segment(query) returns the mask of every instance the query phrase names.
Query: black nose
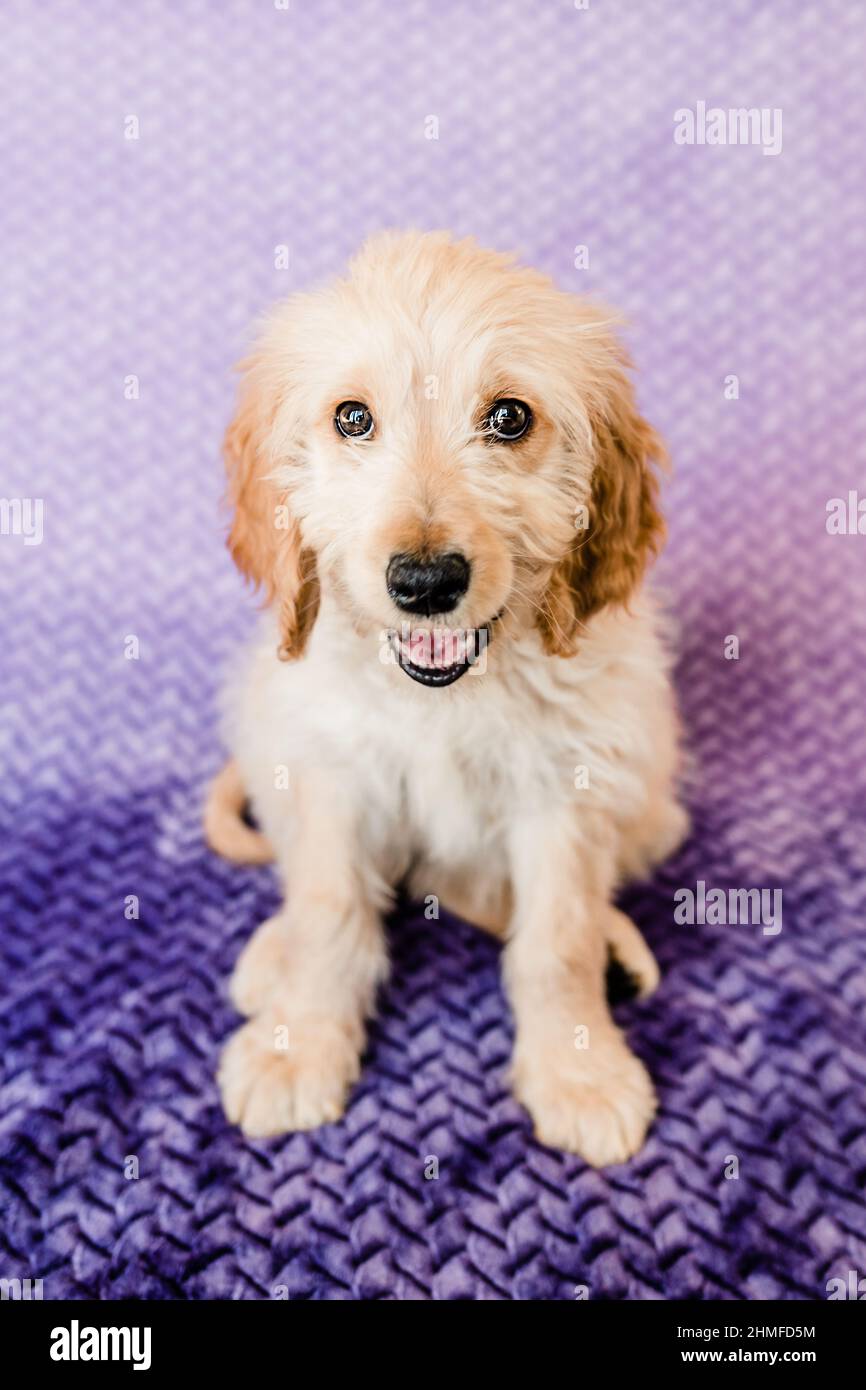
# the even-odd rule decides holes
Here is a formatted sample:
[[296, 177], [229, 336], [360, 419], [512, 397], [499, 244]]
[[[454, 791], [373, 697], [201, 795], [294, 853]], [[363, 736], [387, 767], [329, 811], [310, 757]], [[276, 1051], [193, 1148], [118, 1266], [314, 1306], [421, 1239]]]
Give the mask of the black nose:
[[428, 615], [445, 613], [454, 609], [469, 586], [470, 564], [461, 553], [452, 552], [426, 559], [416, 555], [401, 553], [392, 556], [387, 567], [386, 580], [389, 595], [400, 608], [407, 612]]

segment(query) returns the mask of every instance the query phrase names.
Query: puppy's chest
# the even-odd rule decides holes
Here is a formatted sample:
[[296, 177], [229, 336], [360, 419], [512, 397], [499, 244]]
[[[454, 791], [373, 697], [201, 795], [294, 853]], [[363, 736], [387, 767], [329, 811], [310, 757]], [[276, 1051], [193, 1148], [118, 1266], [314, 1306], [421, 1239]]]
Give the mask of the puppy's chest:
[[497, 756], [483, 757], [475, 750], [436, 739], [429, 739], [411, 751], [401, 767], [399, 809], [401, 827], [413, 851], [454, 862], [475, 856], [482, 847], [489, 844], [501, 822], [501, 809], [509, 799], [509, 781]]
[[503, 838], [514, 811], [550, 794], [552, 779], [569, 764], [566, 756], [556, 757], [553, 733], [521, 727], [517, 720], [469, 710], [464, 718], [436, 720], [404, 728], [401, 741], [399, 814], [408, 837], [417, 850], [454, 862], [473, 859], [480, 852], [492, 852]]
[[454, 816], [464, 807], [474, 811], [497, 802], [506, 794], [510, 779], [500, 750], [490, 745], [484, 748], [468, 746], [464, 740], [429, 737], [406, 750], [401, 770], [401, 778], [410, 815], [424, 820], [433, 809], [446, 808]]

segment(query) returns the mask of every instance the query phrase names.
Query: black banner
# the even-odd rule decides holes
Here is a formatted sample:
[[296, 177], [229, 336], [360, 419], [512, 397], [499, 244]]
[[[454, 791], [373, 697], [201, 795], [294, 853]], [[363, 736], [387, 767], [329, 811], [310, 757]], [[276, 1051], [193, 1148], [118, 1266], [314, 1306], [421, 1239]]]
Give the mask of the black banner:
[[[288, 1372], [298, 1339], [347, 1324], [317, 1321], [324, 1312], [284, 1301], [212, 1302], [55, 1302], [7, 1296], [0, 1304], [4, 1357], [57, 1378], [98, 1375], [101, 1370], [159, 1377], [186, 1369], [250, 1375], [250, 1369]], [[545, 1353], [571, 1346], [575, 1366], [608, 1364], [615, 1373], [630, 1370], [664, 1374], [675, 1368], [762, 1366], [766, 1371], [807, 1366], [825, 1375], [843, 1364], [856, 1364], [865, 1324], [859, 1309], [841, 1306], [852, 1298], [822, 1302], [631, 1302], [577, 1301], [542, 1305], [525, 1330], [534, 1334], [542, 1317], [545, 1337], [557, 1338], [538, 1347]], [[441, 1342], [441, 1310], [435, 1322], [412, 1325], [423, 1356], [414, 1373], [428, 1377], [438, 1357], [451, 1373], [465, 1355], [451, 1342]], [[494, 1362], [505, 1341], [479, 1343], [470, 1335], [499, 1329], [480, 1312], [458, 1314], [467, 1363], [481, 1356]], [[372, 1329], [366, 1313], [363, 1321], [346, 1328], [358, 1336], [355, 1364]], [[381, 1364], [383, 1325], [376, 1323], [377, 1353], [369, 1368]], [[327, 1374], [334, 1347], [329, 1339], [320, 1373]], [[385, 1330], [406, 1327], [398, 1313], [396, 1323], [384, 1323]], [[507, 1330], [521, 1336], [519, 1320]], [[310, 1343], [303, 1358], [306, 1363], [316, 1344]]]

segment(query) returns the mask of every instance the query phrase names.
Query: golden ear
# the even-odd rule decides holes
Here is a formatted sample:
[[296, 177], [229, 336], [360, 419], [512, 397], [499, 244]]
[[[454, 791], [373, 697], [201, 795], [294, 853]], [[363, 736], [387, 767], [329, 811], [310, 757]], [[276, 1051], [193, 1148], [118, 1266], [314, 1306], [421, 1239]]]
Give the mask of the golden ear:
[[582, 624], [593, 614], [609, 604], [625, 604], [640, 583], [650, 557], [660, 549], [666, 530], [659, 508], [657, 469], [668, 462], [665, 448], [657, 432], [638, 414], [632, 386], [624, 372], [617, 371], [605, 412], [592, 421], [595, 451], [587, 525], [576, 532], [574, 545], [553, 572], [542, 602], [539, 624], [546, 649], [553, 655], [573, 655], [577, 648]]
[[264, 590], [268, 601], [276, 602], [280, 632], [279, 659], [290, 660], [302, 655], [321, 601], [314, 553], [303, 544], [300, 529], [290, 509], [288, 497], [269, 478], [273, 468], [264, 444], [274, 415], [263, 400], [263, 390], [252, 369], [247, 372], [236, 414], [225, 435], [224, 452], [233, 517], [228, 542], [230, 553], [242, 574]]

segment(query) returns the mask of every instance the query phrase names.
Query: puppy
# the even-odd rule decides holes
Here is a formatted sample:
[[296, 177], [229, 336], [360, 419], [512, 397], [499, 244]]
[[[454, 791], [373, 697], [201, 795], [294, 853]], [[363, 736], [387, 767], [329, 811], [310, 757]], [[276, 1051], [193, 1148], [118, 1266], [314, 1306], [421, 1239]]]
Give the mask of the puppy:
[[[509, 259], [441, 234], [384, 234], [366, 244], [344, 280], [323, 291], [291, 297], [267, 322], [248, 361], [225, 449], [233, 514], [229, 544], [240, 571], [267, 592], [269, 614], [230, 700], [233, 760], [215, 785], [205, 821], [211, 844], [233, 857], [259, 862], [273, 853], [285, 886], [286, 905], [254, 934], [233, 972], [232, 1001], [249, 1020], [226, 1045], [218, 1074], [226, 1114], [254, 1137], [337, 1120], [359, 1071], [366, 1022], [388, 970], [382, 919], [399, 884], [501, 937], [504, 980], [517, 1028], [511, 1080], [542, 1141], [602, 1166], [623, 1161], [639, 1149], [656, 1108], [651, 1080], [610, 1016], [604, 988], [610, 952], [647, 992], [657, 983], [657, 967], [639, 932], [611, 901], [626, 877], [644, 874], [682, 840], [687, 820], [676, 798], [678, 730], [666, 659], [651, 601], [640, 589], [645, 567], [664, 536], [655, 478], [664, 447], [636, 408], [627, 362], [605, 314]], [[248, 792], [263, 837], [239, 818]]]

